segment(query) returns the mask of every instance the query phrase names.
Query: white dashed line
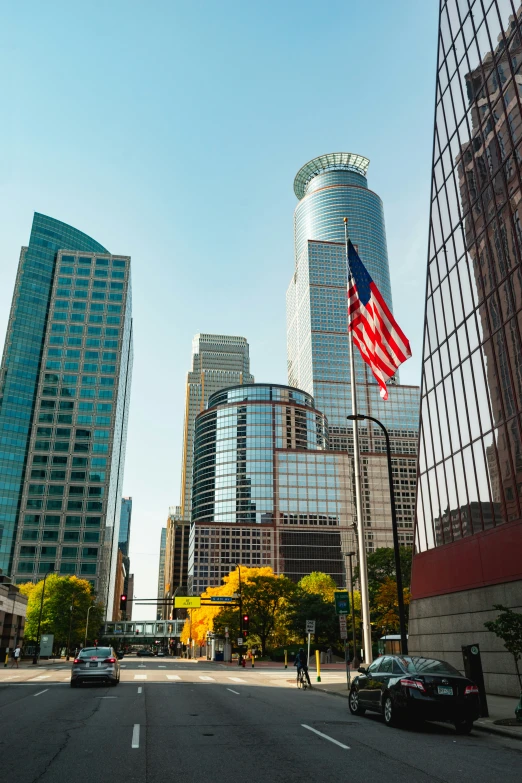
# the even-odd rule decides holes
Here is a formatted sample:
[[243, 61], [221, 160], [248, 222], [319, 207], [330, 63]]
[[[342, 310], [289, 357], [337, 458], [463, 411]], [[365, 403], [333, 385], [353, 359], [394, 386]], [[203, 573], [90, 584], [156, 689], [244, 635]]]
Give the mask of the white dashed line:
[[301, 724], [304, 728], [311, 731], [321, 737], [335, 744], [344, 749], [350, 750], [351, 747], [347, 746], [331, 737], [305, 724]]
[[227, 690], [237, 695], [240, 695], [240, 693], [230, 688], [227, 688]]
[[131, 749], [135, 749], [139, 748], [139, 746], [140, 724], [134, 724], [132, 736]]
[[157, 669], [161, 668], [166, 669], [167, 667], [163, 665], [163, 666], [161, 665], [157, 667], [159, 668]]
[[41, 695], [49, 690], [50, 689], [46, 689], [42, 691], [41, 691], [38, 693], [34, 694], [35, 697]]
[[143, 689], [142, 689], [141, 685], [140, 687], [138, 687], [137, 693], [140, 694], [141, 694]]

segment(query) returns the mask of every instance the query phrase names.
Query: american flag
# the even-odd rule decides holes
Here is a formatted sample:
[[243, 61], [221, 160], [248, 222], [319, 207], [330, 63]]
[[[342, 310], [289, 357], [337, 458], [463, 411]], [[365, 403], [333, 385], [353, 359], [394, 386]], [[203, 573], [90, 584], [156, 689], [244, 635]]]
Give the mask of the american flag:
[[352, 243], [348, 241], [348, 254], [350, 271], [347, 294], [348, 300], [349, 331], [353, 331], [353, 340], [360, 350], [363, 360], [369, 365], [380, 388], [381, 397], [385, 400], [389, 397], [385, 381], [393, 376], [400, 365], [411, 356], [410, 344], [395, 320], [382, 296], [358, 255]]

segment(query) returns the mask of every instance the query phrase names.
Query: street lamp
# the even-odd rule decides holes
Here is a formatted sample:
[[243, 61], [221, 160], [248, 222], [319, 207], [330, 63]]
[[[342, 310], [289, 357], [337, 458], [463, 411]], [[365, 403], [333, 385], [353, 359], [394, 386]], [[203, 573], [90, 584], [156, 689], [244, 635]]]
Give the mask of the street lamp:
[[96, 604], [92, 604], [92, 605], [88, 607], [87, 613], [86, 626], [84, 643], [84, 647], [88, 646], [87, 645], [88, 628], [89, 624], [89, 617], [91, 609], [95, 607]]
[[32, 662], [33, 665], [37, 665], [38, 661], [40, 646], [40, 633], [44, 599], [46, 580], [48, 575], [54, 572], [54, 564], [53, 568], [49, 569], [46, 573], [44, 577], [42, 590], [41, 601], [38, 624], [36, 645], [34, 654]]
[[384, 434], [386, 443], [388, 470], [390, 498], [395, 562], [399, 619], [401, 642], [401, 651], [403, 655], [408, 655], [408, 650], [402, 580], [396, 511], [393, 481], [393, 472], [390, 441], [388, 431], [381, 421], [369, 415], [358, 414], [346, 416], [350, 420], [363, 421], [368, 420], [372, 421], [380, 427]]
[[354, 552], [349, 552], [345, 554], [349, 559], [350, 582], [351, 600], [352, 629], [353, 645], [354, 650], [352, 664], [353, 669], [358, 669], [359, 665], [359, 661], [357, 653], [356, 640], [355, 618], [354, 603], [354, 593], [353, 584], [354, 586], [352, 563], [352, 559], [357, 554]]
[[[240, 637], [243, 641], [243, 619], [242, 600], [241, 569], [240, 564], [236, 563], [236, 568], [238, 569], [239, 585], [239, 606], [240, 628]], [[242, 645], [239, 645], [238, 660], [238, 666], [241, 666], [242, 662]]]

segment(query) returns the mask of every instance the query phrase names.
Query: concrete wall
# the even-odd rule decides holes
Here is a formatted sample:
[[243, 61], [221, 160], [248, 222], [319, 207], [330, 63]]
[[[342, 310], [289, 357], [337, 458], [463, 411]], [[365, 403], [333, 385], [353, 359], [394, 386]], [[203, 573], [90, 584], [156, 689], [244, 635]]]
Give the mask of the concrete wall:
[[409, 635], [409, 650], [410, 654], [444, 659], [463, 672], [461, 645], [479, 643], [487, 693], [519, 697], [519, 688], [513, 658], [505, 649], [502, 641], [484, 628], [484, 622], [497, 618], [498, 612], [492, 608], [494, 604], [502, 604], [516, 611], [522, 611], [522, 580], [413, 600], [410, 606]]

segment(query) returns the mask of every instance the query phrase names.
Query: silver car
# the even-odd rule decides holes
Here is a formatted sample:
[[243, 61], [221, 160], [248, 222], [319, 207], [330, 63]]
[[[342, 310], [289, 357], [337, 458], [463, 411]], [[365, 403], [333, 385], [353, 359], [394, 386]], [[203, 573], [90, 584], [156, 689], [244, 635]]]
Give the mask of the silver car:
[[115, 687], [120, 681], [120, 666], [117, 655], [113, 648], [109, 647], [89, 647], [81, 650], [79, 654], [74, 660], [72, 668], [70, 686], [77, 687], [83, 682], [95, 681], [107, 683]]

